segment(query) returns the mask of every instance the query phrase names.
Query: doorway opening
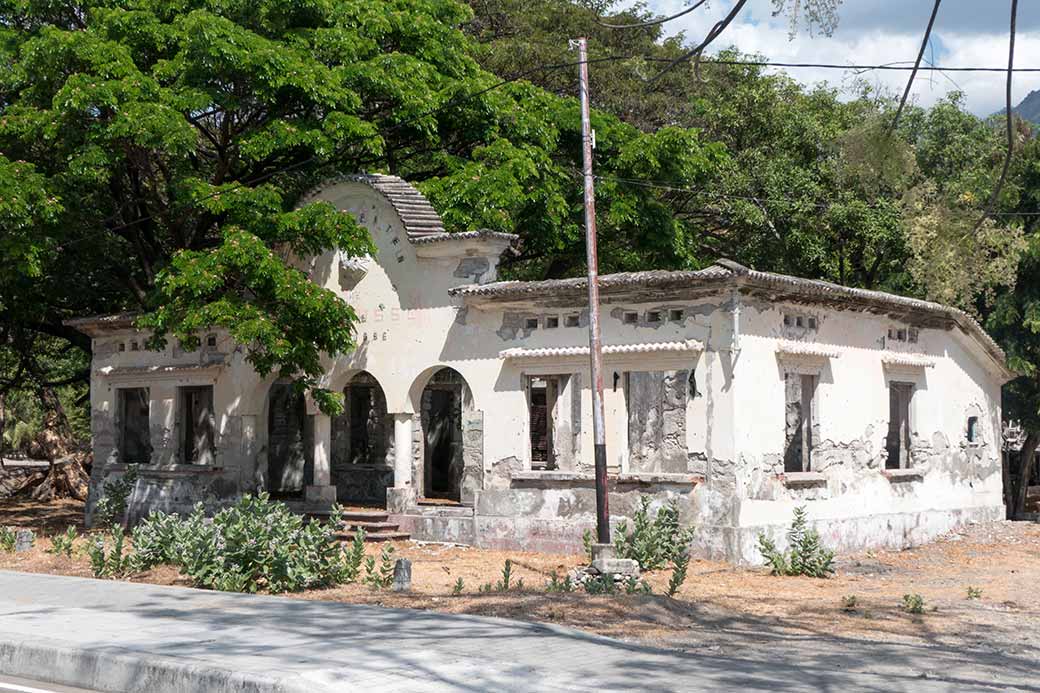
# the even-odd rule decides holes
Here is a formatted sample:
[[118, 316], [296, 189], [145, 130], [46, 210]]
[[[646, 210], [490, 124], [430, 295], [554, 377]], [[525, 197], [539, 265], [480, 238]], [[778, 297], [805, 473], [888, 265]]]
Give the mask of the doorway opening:
[[900, 469], [909, 468], [911, 464], [910, 405], [913, 396], [914, 388], [914, 383], [893, 381], [889, 383], [890, 403], [889, 425], [886, 439], [887, 457], [885, 469]]
[[436, 372], [423, 390], [421, 398], [421, 418], [424, 457], [423, 494], [426, 499], [461, 501], [461, 483], [464, 470], [462, 416], [465, 385], [462, 375], [447, 366]]
[[343, 390], [345, 411], [332, 419], [331, 442], [332, 480], [337, 489], [337, 500], [342, 503], [384, 506], [386, 501], [386, 488], [393, 486], [393, 423], [387, 412], [386, 397], [377, 379], [367, 372], [362, 372], [352, 377]]
[[293, 498], [301, 496], [307, 484], [312, 483], [313, 469], [310, 440], [311, 434], [303, 393], [299, 391], [290, 383], [274, 383], [269, 394], [268, 417], [268, 470], [267, 489], [272, 497]]

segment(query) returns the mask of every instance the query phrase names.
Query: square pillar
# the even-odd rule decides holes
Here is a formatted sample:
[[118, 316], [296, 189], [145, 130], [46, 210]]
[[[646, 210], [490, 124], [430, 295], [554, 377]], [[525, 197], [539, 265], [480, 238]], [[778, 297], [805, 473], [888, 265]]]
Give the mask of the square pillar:
[[412, 487], [413, 413], [393, 413], [394, 425], [394, 488], [408, 488]]
[[309, 502], [327, 504], [336, 503], [336, 487], [331, 484], [331, 420], [328, 415], [319, 412], [312, 415], [313, 447], [313, 484], [306, 487], [305, 492], [305, 500]]

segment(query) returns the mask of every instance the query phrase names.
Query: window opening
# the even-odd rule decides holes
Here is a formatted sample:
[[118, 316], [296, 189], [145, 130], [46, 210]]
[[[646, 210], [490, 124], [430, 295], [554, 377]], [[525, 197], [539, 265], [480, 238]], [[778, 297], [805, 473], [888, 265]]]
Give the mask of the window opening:
[[910, 383], [892, 381], [889, 385], [890, 406], [888, 434], [886, 440], [887, 456], [886, 469], [895, 469], [908, 468], [911, 462], [910, 455], [910, 427], [909, 414], [914, 385]]

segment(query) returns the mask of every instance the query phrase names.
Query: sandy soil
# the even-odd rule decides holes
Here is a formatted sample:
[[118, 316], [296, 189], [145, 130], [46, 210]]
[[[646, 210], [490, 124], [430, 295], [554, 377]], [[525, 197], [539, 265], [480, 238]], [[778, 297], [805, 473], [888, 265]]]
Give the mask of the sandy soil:
[[[693, 561], [687, 581], [674, 599], [664, 596], [669, 570], [647, 574], [654, 595], [591, 596], [583, 593], [549, 594], [543, 589], [549, 576], [582, 565], [583, 557], [483, 550], [472, 548], [410, 542], [394, 543], [394, 556], [413, 560], [412, 593], [400, 594], [353, 585], [298, 594], [292, 598], [328, 600], [495, 616], [554, 623], [633, 641], [719, 655], [764, 656], [803, 662], [808, 657], [820, 665], [890, 672], [894, 675], [946, 678], [963, 684], [999, 682], [1001, 686], [1040, 690], [1029, 681], [1040, 662], [1040, 593], [1035, 585], [1040, 572], [1040, 524], [1001, 522], [975, 526], [913, 550], [871, 552], [840, 557], [837, 575], [829, 579], [774, 577], [762, 568], [739, 568], [718, 562]], [[32, 527], [45, 537], [81, 521], [82, 505], [68, 500], [42, 507], [0, 499], [0, 525]], [[89, 562], [82, 554], [71, 559], [49, 554], [50, 540], [43, 537], [31, 552], [0, 555], [0, 569], [90, 576]], [[524, 589], [480, 594], [479, 586], [498, 581], [506, 558], [513, 562], [513, 581], [523, 578]], [[172, 568], [162, 567], [132, 579], [157, 584], [186, 584]], [[925, 614], [911, 615], [902, 609], [903, 594], [920, 594], [925, 602]], [[982, 591], [980, 598], [968, 599], [968, 586]], [[452, 594], [458, 578], [464, 580], [462, 595]], [[843, 606], [843, 597], [855, 597], [855, 608]]]

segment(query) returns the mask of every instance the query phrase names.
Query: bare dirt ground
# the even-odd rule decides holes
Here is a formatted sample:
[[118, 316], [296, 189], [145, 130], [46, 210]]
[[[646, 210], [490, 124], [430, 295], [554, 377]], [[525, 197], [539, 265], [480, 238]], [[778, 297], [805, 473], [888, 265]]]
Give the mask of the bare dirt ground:
[[[880, 551], [840, 557], [837, 575], [829, 579], [773, 577], [763, 568], [740, 568], [718, 562], [692, 561], [686, 582], [674, 599], [664, 596], [670, 571], [647, 574], [654, 595], [601, 595], [545, 593], [545, 583], [554, 571], [561, 575], [583, 563], [583, 557], [498, 551], [411, 542], [394, 543], [394, 555], [413, 561], [412, 592], [402, 595], [355, 585], [298, 594], [292, 598], [327, 600], [503, 617], [559, 624], [627, 640], [719, 657], [773, 659], [807, 667], [869, 671], [911, 682], [917, 678], [940, 679], [959, 690], [987, 687], [1040, 691], [1036, 676], [1040, 661], [1040, 524], [1001, 522], [971, 527], [922, 547], [898, 552]], [[82, 505], [68, 500], [41, 507], [9, 499], [0, 501], [0, 525], [31, 527], [44, 537], [64, 530], [68, 524], [81, 524]], [[31, 552], [0, 554], [0, 569], [91, 576], [86, 556], [67, 558], [49, 554], [50, 540], [42, 537]], [[513, 562], [513, 582], [522, 577], [524, 589], [479, 594], [479, 586], [498, 581], [506, 558]], [[186, 584], [172, 568], [164, 567], [136, 576], [132, 580], [160, 584]], [[918, 594], [924, 599], [925, 613], [916, 616], [902, 609], [903, 594]], [[458, 578], [463, 580], [462, 595], [452, 594]], [[968, 598], [968, 587], [982, 591], [979, 598]], [[854, 608], [842, 603], [845, 597], [855, 597]]]

